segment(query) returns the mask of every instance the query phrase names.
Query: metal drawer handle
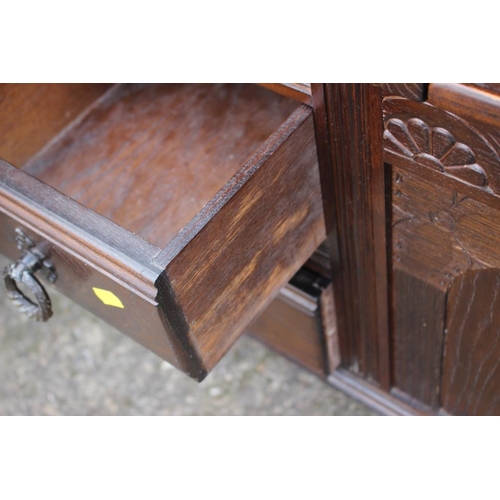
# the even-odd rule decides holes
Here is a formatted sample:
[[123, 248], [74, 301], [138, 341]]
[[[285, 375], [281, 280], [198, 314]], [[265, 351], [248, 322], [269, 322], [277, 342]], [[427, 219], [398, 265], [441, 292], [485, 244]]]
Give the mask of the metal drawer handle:
[[[21, 257], [17, 263], [6, 266], [3, 272], [5, 286], [6, 286], [8, 298], [24, 313], [29, 317], [37, 321], [46, 321], [53, 315], [50, 298], [40, 281], [33, 274], [38, 271], [46, 277], [50, 283], [54, 283], [57, 277], [55, 270], [52, 265], [46, 258], [45, 254], [40, 246], [36, 246], [20, 229], [16, 229], [16, 240], [18, 248], [22, 251]], [[21, 283], [27, 286], [36, 299], [36, 303], [26, 297], [18, 287], [17, 283]]]

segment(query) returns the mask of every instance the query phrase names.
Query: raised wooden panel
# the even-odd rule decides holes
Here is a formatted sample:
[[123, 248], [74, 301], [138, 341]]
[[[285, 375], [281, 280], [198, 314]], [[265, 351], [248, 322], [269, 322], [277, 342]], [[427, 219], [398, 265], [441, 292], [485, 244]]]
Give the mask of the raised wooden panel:
[[468, 270], [454, 281], [449, 291], [443, 364], [442, 389], [442, 405], [447, 412], [454, 415], [500, 415], [500, 269]]
[[489, 267], [500, 267], [500, 211], [495, 199], [490, 195], [483, 195], [481, 202], [473, 198], [474, 194], [480, 199], [481, 192], [470, 189], [465, 194], [460, 181], [447, 178], [436, 172], [428, 172], [424, 166], [411, 168], [406, 162], [396, 160], [400, 166], [393, 166], [393, 178], [392, 197], [393, 201], [392, 246], [394, 273], [393, 287], [394, 359], [395, 386], [410, 396], [436, 409], [439, 405], [439, 382], [445, 323], [447, 290], [464, 273]]
[[422, 280], [395, 268], [392, 286], [393, 292], [393, 323], [394, 327], [393, 348], [394, 386], [409, 396], [408, 401], [414, 400], [434, 408], [439, 408], [439, 396], [441, 369], [441, 355], [446, 303], [446, 292], [438, 289]]
[[413, 275], [441, 290], [447, 290], [453, 279], [471, 269], [478, 269], [486, 267], [500, 267], [500, 212], [498, 208], [477, 200], [460, 191], [460, 184], [449, 182], [438, 175], [426, 177], [399, 167], [393, 167], [393, 257], [394, 267]]
[[393, 320], [394, 327], [393, 336], [394, 348], [395, 384], [399, 389], [433, 407], [438, 407], [439, 378], [446, 309], [446, 296], [448, 289], [458, 277], [472, 269], [476, 270], [488, 267], [500, 267], [500, 210], [460, 192], [460, 183], [438, 176], [425, 176], [405, 168], [393, 167], [393, 195], [392, 246], [394, 277], [392, 290], [394, 307]]
[[[437, 411], [444, 400], [444, 411], [452, 414], [468, 413], [458, 397], [474, 390], [472, 386], [459, 393], [450, 388], [455, 376], [448, 375], [449, 381], [441, 381], [443, 362], [449, 356], [457, 334], [448, 337], [451, 328], [458, 331], [465, 325], [474, 331], [468, 334], [474, 339], [485, 319], [485, 307], [475, 302], [480, 288], [469, 287], [469, 277], [476, 273], [481, 276], [487, 269], [500, 267], [500, 149], [493, 130], [485, 125], [481, 128], [457, 115], [428, 103], [420, 103], [401, 98], [384, 99], [384, 160], [392, 166], [392, 250], [393, 356], [395, 393], [409, 401], [424, 403]], [[453, 374], [458, 370], [459, 357], [466, 354], [457, 352], [448, 362], [448, 371], [454, 362]], [[459, 377], [457, 384], [464, 385], [465, 379]]]

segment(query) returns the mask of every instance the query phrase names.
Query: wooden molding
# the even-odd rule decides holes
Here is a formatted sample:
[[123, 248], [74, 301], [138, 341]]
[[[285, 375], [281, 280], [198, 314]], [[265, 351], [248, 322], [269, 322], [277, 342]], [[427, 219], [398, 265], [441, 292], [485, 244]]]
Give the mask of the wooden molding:
[[388, 391], [390, 384], [388, 298], [385, 181], [384, 165], [382, 158], [382, 91], [378, 86], [367, 84], [313, 84], [312, 89], [318, 152], [322, 182], [325, 216], [331, 251], [333, 283], [335, 294], [342, 366], [378, 383]]

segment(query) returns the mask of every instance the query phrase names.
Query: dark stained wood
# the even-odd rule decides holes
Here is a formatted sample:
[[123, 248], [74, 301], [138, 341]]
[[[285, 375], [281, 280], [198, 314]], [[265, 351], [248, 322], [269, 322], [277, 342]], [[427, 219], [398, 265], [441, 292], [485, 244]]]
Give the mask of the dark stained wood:
[[455, 179], [484, 193], [500, 196], [500, 159], [499, 152], [494, 145], [474, 127], [457, 116], [426, 103], [418, 103], [400, 98], [384, 99], [384, 159], [391, 164], [405, 160]]
[[[55, 287], [200, 381], [305, 260], [318, 273], [328, 273], [325, 256], [330, 251], [333, 283], [322, 290], [320, 298], [290, 291], [274, 301], [260, 321], [268, 343], [354, 397], [385, 414], [499, 414], [498, 373], [500, 319], [497, 315], [500, 277], [500, 136], [498, 104], [500, 87], [490, 84], [313, 84], [311, 88], [270, 83], [272, 92], [255, 85], [124, 85], [105, 92], [107, 87], [83, 87], [74, 94], [56, 86], [0, 87], [0, 122], [0, 153], [85, 205], [81, 205], [16, 169], [0, 162], [0, 249], [14, 260], [19, 256], [13, 240], [14, 228], [21, 227], [38, 242], [46, 241], [57, 268], [63, 272]], [[312, 103], [329, 248], [310, 259], [313, 248], [325, 238], [310, 111], [292, 100]], [[113, 290], [125, 304], [125, 310], [103, 307], [92, 292], [92, 285]], [[391, 337], [388, 326], [388, 295], [392, 314]], [[386, 255], [390, 258], [389, 282]]]
[[500, 415], [500, 269], [495, 269], [469, 270], [453, 282], [449, 292], [445, 347], [444, 352], [442, 390], [443, 408], [452, 415]]
[[382, 87], [383, 97], [396, 96], [404, 97], [416, 101], [424, 101], [426, 98], [427, 84], [419, 83], [383, 83], [379, 85]]
[[[311, 110], [253, 85], [228, 88], [219, 85], [208, 88], [175, 86], [173, 92], [183, 104], [172, 117], [159, 118], [154, 106], [172, 111], [161, 99], [169, 99], [170, 86], [117, 86], [26, 166], [27, 170], [55, 183], [64, 194], [24, 172], [0, 160], [0, 212], [5, 213], [6, 242], [0, 249], [13, 259], [18, 257], [12, 246], [14, 229], [18, 224], [37, 241], [46, 240], [57, 267], [65, 274], [55, 285], [69, 296], [196, 379], [201, 381], [249, 324], [259, 314], [326, 237], [323, 216]], [[218, 178], [218, 191], [190, 221], [186, 221], [179, 235], [173, 231], [163, 250], [130, 231], [141, 219], [146, 231], [153, 231], [150, 241], [165, 241], [162, 230], [178, 223], [169, 221], [168, 209], [160, 217], [147, 195], [162, 180], [157, 196], [168, 193], [168, 186], [175, 181], [162, 172], [163, 162], [156, 163], [169, 118], [178, 126], [172, 133], [182, 142], [186, 135], [191, 141], [193, 175], [181, 176], [186, 186], [177, 186], [176, 203], [197, 204], [190, 196], [197, 190], [188, 184], [216, 186], [210, 174]], [[93, 286], [113, 291], [125, 305], [124, 309], [104, 306], [91, 290]], [[103, 211], [109, 219], [70, 198], [67, 194], [108, 207]], [[134, 198], [121, 174], [134, 178], [145, 198]], [[121, 206], [129, 203], [134, 205], [130, 215], [134, 222], [120, 223]], [[218, 161], [231, 163], [224, 175], [216, 174]], [[209, 132], [208, 115], [222, 128]], [[88, 171], [94, 185], [88, 184], [86, 167], [80, 155], [90, 161]], [[151, 123], [146, 120], [144, 114], [156, 117]], [[101, 199], [92, 196], [94, 186]], [[148, 159], [153, 166], [147, 176]], [[228, 116], [241, 109], [241, 116]], [[133, 127], [135, 114], [141, 117]], [[120, 121], [128, 117], [128, 127]], [[166, 150], [174, 145], [164, 142]], [[81, 164], [75, 171], [73, 161]], [[235, 158], [243, 162], [235, 167]], [[170, 206], [162, 199], [162, 208]], [[231, 159], [233, 148], [239, 149]]]
[[107, 84], [0, 84], [0, 157], [17, 166], [21, 166], [30, 158], [41, 149], [57, 134], [105, 92], [111, 86]]
[[[213, 367], [248, 326], [308, 258], [325, 238], [325, 229], [320, 194], [320, 187], [311, 111], [305, 106], [295, 112], [285, 125], [244, 167], [233, 185], [240, 187], [224, 194], [224, 199], [214, 202], [215, 206], [225, 203], [175, 258], [177, 248], [168, 249], [156, 259], [159, 264], [164, 265], [174, 293], [190, 327], [190, 338], [203, 359], [208, 371]], [[185, 228], [186, 235], [199, 226], [197, 220]], [[212, 206], [206, 206], [207, 214], [214, 210]]]
[[446, 293], [411, 275], [395, 269], [392, 287], [393, 293], [393, 326], [394, 386], [412, 398], [438, 410], [439, 405], [442, 344], [443, 340]]
[[332, 278], [331, 277], [330, 248], [329, 250], [328, 240], [325, 240], [316, 250], [310, 258], [305, 265], [307, 268], [321, 275]]
[[[394, 170], [393, 203], [394, 208], [393, 247], [395, 276], [405, 276], [404, 284], [396, 278], [393, 285], [394, 303], [395, 385], [416, 401], [421, 400], [436, 409], [439, 405], [439, 394], [445, 320], [448, 314], [446, 307], [447, 290], [456, 278], [469, 270], [498, 265], [498, 246], [500, 242], [496, 228], [500, 206], [498, 202], [498, 146], [480, 130], [452, 114], [429, 105], [394, 99], [385, 101], [385, 160], [399, 167]], [[451, 161], [456, 150], [458, 161]]]
[[14, 219], [33, 229], [43, 230], [44, 236], [51, 241], [58, 241], [72, 254], [81, 255], [83, 261], [102, 266], [111, 274], [126, 282], [129, 286], [149, 295], [154, 289], [149, 282], [157, 275], [158, 267], [152, 274], [147, 271], [153, 269], [150, 264], [159, 251], [158, 247], [150, 244], [103, 217], [87, 209], [70, 198], [0, 159], [0, 194], [1, 198], [0, 209]]
[[[159, 250], [95, 213], [90, 212], [69, 198], [0, 160], [0, 251], [14, 262], [20, 257], [15, 242], [15, 229], [19, 227], [37, 244], [43, 244], [50, 260], [54, 264], [58, 277], [53, 286], [61, 292], [93, 313], [182, 370], [195, 376], [198, 370], [192, 370], [188, 357], [171, 343], [172, 335], [165, 331], [156, 299], [157, 291], [153, 283], [161, 272], [150, 263]], [[124, 309], [106, 306], [96, 297], [92, 287], [112, 291], [124, 305]], [[49, 293], [51, 286], [46, 286]]]
[[286, 119], [298, 105], [293, 102], [253, 85], [189, 85], [164, 84], [160, 85], [121, 85], [46, 151], [24, 167], [26, 171], [86, 206], [159, 247], [167, 245], [240, 168], [245, 162]]
[[[312, 94], [314, 123], [317, 149], [318, 160], [320, 168], [322, 193], [325, 221], [328, 238], [326, 245], [328, 246], [330, 256], [333, 261], [338, 261], [338, 240], [336, 236], [335, 193], [335, 185], [333, 180], [331, 150], [331, 144], [332, 138], [330, 134], [328, 109], [327, 108], [326, 94], [327, 88], [324, 84], [316, 84], [311, 84]], [[339, 319], [343, 318], [342, 314]]]
[[486, 203], [495, 197], [482, 195], [481, 202], [473, 198], [482, 192], [472, 188], [465, 194], [466, 185], [441, 173], [394, 158], [399, 165], [393, 167], [393, 245], [392, 249], [394, 270], [393, 301], [394, 385], [414, 400], [421, 401], [436, 409], [440, 402], [439, 394], [445, 322], [448, 314], [446, 306], [448, 289], [458, 277], [469, 271], [490, 267], [500, 267], [500, 226], [499, 207]]
[[306, 104], [311, 104], [311, 85], [303, 83], [261, 83], [258, 84], [272, 91], [293, 99], [299, 102]]
[[368, 84], [312, 84], [317, 144], [321, 173], [325, 215], [332, 257], [332, 272], [337, 314], [342, 365], [380, 384], [386, 389], [390, 387], [386, 227], [385, 180], [382, 156], [382, 129], [381, 88]]
[[417, 172], [394, 166], [393, 203], [393, 261], [395, 267], [422, 280], [438, 289], [446, 291], [456, 277], [471, 269], [480, 269], [486, 267], [500, 267], [500, 219], [499, 210], [460, 191], [460, 183], [454, 182], [439, 174], [434, 177], [419, 176]]
[[466, 85], [472, 87], [476, 87], [478, 88], [487, 90], [493, 93], [500, 94], [500, 84], [498, 83], [468, 83], [464, 85]]
[[472, 85], [453, 83], [440, 83], [429, 85], [429, 102], [436, 106], [458, 115], [468, 120], [484, 123], [493, 127], [500, 127], [500, 94], [498, 91], [498, 86], [496, 92], [487, 87], [481, 88]]
[[348, 370], [339, 368], [329, 376], [327, 380], [330, 385], [369, 407], [373, 410], [383, 415], [398, 416], [431, 415], [436, 414], [433, 410], [421, 404], [410, 404], [402, 400], [397, 394], [395, 395], [380, 388]]
[[335, 327], [335, 318], [322, 316], [322, 281], [327, 281], [316, 274], [304, 269], [297, 274], [304, 275], [308, 285], [306, 291], [292, 280], [295, 285], [289, 284], [282, 289], [279, 294], [249, 328], [249, 333], [275, 350], [320, 376], [326, 376], [328, 372], [327, 363], [327, 355], [325, 347], [326, 331], [331, 335]]

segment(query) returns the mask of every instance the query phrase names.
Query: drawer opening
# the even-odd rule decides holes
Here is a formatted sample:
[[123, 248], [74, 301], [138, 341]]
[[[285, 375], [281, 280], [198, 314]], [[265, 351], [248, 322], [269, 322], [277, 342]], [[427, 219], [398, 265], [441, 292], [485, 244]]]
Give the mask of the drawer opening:
[[248, 329], [248, 333], [270, 347], [313, 372], [323, 377], [329, 373], [332, 357], [338, 353], [336, 334], [336, 317], [330, 303], [332, 292], [331, 280], [303, 266], [293, 277], [266, 309]]
[[21, 168], [28, 173], [154, 245], [163, 249], [239, 170], [246, 161], [290, 115], [297, 107], [297, 103], [252, 84], [121, 84], [113, 87], [103, 94], [76, 120]]

